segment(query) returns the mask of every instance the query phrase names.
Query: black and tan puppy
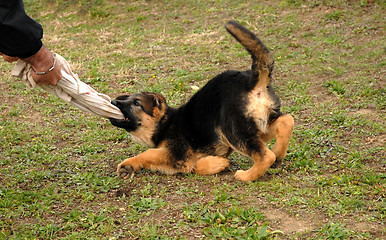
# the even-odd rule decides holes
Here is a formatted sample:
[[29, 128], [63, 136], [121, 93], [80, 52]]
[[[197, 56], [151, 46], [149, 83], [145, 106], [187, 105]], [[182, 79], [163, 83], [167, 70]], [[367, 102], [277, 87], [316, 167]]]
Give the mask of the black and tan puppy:
[[[234, 150], [252, 158], [254, 164], [248, 171], [238, 170], [234, 176], [238, 179], [244, 181], [253, 181], [263, 175], [276, 160], [281, 160], [285, 157], [294, 126], [294, 119], [289, 115], [284, 115], [280, 110], [280, 101], [270, 84], [274, 63], [274, 59], [270, 52], [254, 34], [234, 21], [229, 21], [225, 27], [248, 51], [252, 57], [252, 69], [248, 71], [227, 71], [213, 78], [185, 104], [177, 109], [168, 106], [164, 97], [159, 94], [146, 92], [122, 96], [111, 102], [123, 112], [126, 119], [122, 120], [110, 119], [111, 123], [130, 132], [135, 139], [148, 145], [152, 148], [134, 157], [126, 159], [118, 165], [118, 176], [125, 177], [131, 172], [145, 168], [171, 174], [176, 173], [187, 173], [194, 172], [201, 175], [217, 174], [229, 166], [228, 157]], [[271, 151], [264, 143], [276, 137], [275, 145]]]

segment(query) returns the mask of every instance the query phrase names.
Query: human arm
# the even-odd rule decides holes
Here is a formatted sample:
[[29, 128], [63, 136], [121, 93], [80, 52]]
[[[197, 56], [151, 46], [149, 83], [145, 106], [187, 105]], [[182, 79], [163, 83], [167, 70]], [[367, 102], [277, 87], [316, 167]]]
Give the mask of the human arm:
[[53, 56], [43, 44], [41, 40], [43, 36], [43, 30], [41, 25], [27, 15], [24, 10], [24, 6], [22, 0], [9, 0], [0, 2], [0, 30], [1, 34], [0, 43], [0, 53], [6, 61], [11, 62], [20, 59], [32, 65], [35, 72], [31, 72], [33, 78], [38, 85], [47, 84], [55, 85], [62, 78], [59, 64], [57, 64], [53, 70], [43, 75], [38, 75], [36, 72], [46, 72], [53, 66], [54, 61]]

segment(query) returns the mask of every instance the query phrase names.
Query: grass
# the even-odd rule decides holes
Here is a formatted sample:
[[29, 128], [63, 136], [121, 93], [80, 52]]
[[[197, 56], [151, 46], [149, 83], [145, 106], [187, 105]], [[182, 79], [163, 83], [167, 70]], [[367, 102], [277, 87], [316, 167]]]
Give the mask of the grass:
[[114, 127], [106, 120], [82, 112], [38, 89], [28, 89], [19, 81], [10, 77], [11, 64], [0, 61], [0, 121], [0, 239], [382, 239], [386, 236], [385, 225], [385, 94], [384, 3], [380, 1], [275, 0], [256, 3], [252, 1], [129, 1], [103, 1], [25, 0], [26, 10], [45, 27], [44, 42], [49, 48], [65, 57], [81, 79], [99, 91], [114, 97], [126, 92], [155, 91], [166, 96], [170, 105], [179, 106], [215, 75], [227, 69], [248, 69], [250, 64], [248, 53], [222, 28], [226, 20], [235, 19], [254, 31], [274, 53], [276, 62], [274, 88], [281, 98], [284, 111], [294, 116], [296, 125], [287, 156], [279, 167], [271, 169], [263, 178], [251, 183], [235, 182], [233, 175], [237, 169], [247, 169], [251, 164], [250, 160], [236, 153], [231, 156], [229, 170], [216, 176], [203, 177], [192, 174], [169, 176], [142, 170], [129, 180], [118, 179], [115, 173], [116, 165], [124, 159], [144, 151], [146, 147], [132, 142], [128, 133]]

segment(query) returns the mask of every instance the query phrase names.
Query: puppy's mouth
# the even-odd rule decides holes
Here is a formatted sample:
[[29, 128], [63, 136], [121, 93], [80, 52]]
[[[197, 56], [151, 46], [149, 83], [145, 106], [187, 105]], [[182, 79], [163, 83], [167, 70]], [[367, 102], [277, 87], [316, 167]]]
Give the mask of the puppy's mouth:
[[118, 125], [127, 124], [131, 122], [131, 120], [125, 116], [125, 118], [123, 119], [117, 119], [111, 118], [109, 119], [112, 124], [114, 125]]
[[115, 119], [111, 118], [109, 119], [112, 125], [116, 126], [117, 127], [122, 128], [130, 132], [133, 131], [134, 131], [142, 124], [135, 119], [136, 118], [132, 119], [125, 116], [125, 118], [123, 119]]
[[116, 101], [112, 101], [112, 104], [116, 106], [120, 109], [124, 116], [124, 119], [115, 119], [111, 118], [109, 119], [112, 125], [116, 126], [117, 127], [122, 128], [128, 131], [133, 131], [135, 130], [141, 125], [140, 121], [132, 112], [127, 110], [127, 109], [121, 107]]

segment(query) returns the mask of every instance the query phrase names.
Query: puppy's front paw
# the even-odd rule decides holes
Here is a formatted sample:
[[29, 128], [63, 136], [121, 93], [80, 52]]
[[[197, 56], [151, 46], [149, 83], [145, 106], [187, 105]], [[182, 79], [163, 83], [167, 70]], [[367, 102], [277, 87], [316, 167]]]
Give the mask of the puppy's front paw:
[[240, 180], [245, 182], [250, 181], [250, 177], [248, 173], [248, 171], [241, 170], [237, 170], [239, 171], [236, 171], [235, 175], [234, 175], [237, 180]]
[[127, 165], [126, 166], [121, 164], [118, 165], [117, 169], [117, 173], [118, 177], [120, 177], [126, 179], [131, 175], [132, 172], [133, 174], [133, 168], [131, 166]]

